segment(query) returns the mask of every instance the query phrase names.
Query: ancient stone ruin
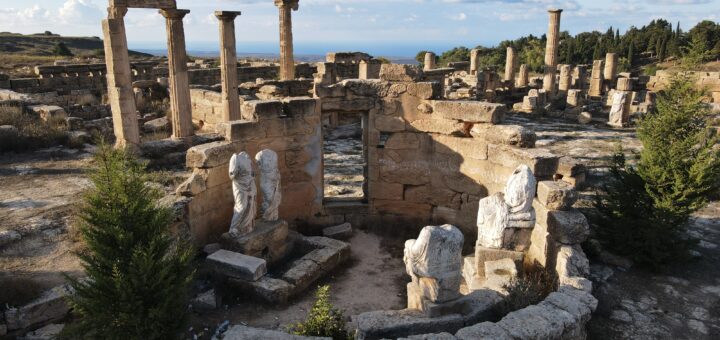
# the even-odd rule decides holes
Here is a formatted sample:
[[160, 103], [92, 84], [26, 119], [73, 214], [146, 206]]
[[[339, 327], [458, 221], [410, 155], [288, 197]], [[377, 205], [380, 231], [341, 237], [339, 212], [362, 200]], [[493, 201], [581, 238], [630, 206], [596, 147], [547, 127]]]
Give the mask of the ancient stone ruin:
[[[416, 238], [395, 244], [404, 250], [404, 266], [392, 269], [406, 273], [407, 308], [394, 310], [368, 310], [351, 317], [356, 339], [490, 339], [586, 339], [585, 326], [599, 303], [592, 294], [588, 259], [580, 246], [590, 234], [587, 218], [573, 206], [586, 179], [587, 169], [578, 159], [552, 152], [538, 142], [536, 131], [510, 117], [531, 120], [544, 115], [588, 124], [593, 122], [620, 129], [628, 127], [635, 114], [653, 109], [655, 94], [667, 81], [663, 74], [635, 77], [618, 71], [618, 55], [611, 53], [590, 65], [558, 65], [558, 48], [562, 10], [550, 10], [543, 74], [532, 77], [512, 46], [508, 48], [504, 73], [479, 67], [479, 50], [472, 50], [470, 60], [438, 68], [434, 52], [425, 54], [423, 66], [387, 64], [363, 52], [329, 52], [325, 61], [310, 65], [293, 61], [292, 12], [299, 9], [299, 0], [274, 0], [279, 12], [280, 38], [279, 62], [265, 65], [238, 65], [235, 27], [240, 11], [217, 11], [220, 41], [218, 68], [187, 61], [183, 21], [189, 10], [178, 9], [175, 0], [109, 0], [108, 17], [102, 21], [106, 58], [104, 64], [37, 66], [37, 78], [0, 79], [0, 100], [24, 105], [42, 117], [64, 116], [75, 132], [98, 128], [114, 136], [116, 145], [130, 148], [154, 166], [180, 166], [188, 175], [164, 201], [177, 212], [172, 230], [203, 250], [203, 265], [215, 284], [270, 305], [284, 305], [300, 297], [349, 263], [353, 230], [391, 229]], [[124, 18], [129, 8], [156, 9], [166, 20], [168, 59], [130, 63]], [[10, 331], [18, 331], [63, 318], [69, 309], [61, 298], [73, 292], [60, 288], [32, 303], [6, 312], [0, 323]], [[556, 288], [539, 303], [515, 310], [499, 312], [508, 295], [507, 286], [540, 267], [558, 280]], [[170, 130], [170, 138], [148, 141], [141, 138], [152, 120], [138, 114], [155, 97], [168, 97], [170, 108], [166, 123]], [[327, 194], [327, 169], [347, 161], [357, 184], [355, 196], [338, 198]], [[356, 145], [352, 161], [325, 159], [329, 137], [350, 134]], [[286, 333], [237, 325], [225, 333], [225, 339], [271, 338], [295, 339]], [[720, 94], [720, 75], [712, 72], [699, 80]], [[204, 299], [215, 309], [215, 290], [205, 290], [193, 302]], [[347, 131], [337, 131], [338, 126], [351, 126]]]

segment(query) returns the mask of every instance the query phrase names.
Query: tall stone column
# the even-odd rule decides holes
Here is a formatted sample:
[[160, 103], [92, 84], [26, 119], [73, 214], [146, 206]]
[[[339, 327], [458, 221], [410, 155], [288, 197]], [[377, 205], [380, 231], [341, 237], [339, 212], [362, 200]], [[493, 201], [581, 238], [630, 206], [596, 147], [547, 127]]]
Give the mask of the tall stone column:
[[132, 149], [139, 148], [140, 138], [134, 92], [132, 86], [132, 78], [130, 66], [126, 34], [124, 23], [124, 16], [127, 12], [127, 8], [121, 7], [109, 7], [108, 12], [108, 18], [102, 21], [106, 65], [108, 96], [112, 112], [113, 124], [117, 147], [126, 147]]
[[220, 46], [221, 50], [220, 57], [220, 63], [222, 90], [223, 121], [227, 122], [241, 119], [238, 86], [238, 75], [236, 46], [235, 25], [235, 18], [241, 14], [241, 12], [227, 11], [216, 11], [215, 16], [219, 19], [220, 29]]
[[527, 87], [529, 83], [529, 75], [528, 66], [525, 64], [521, 64], [519, 68], [519, 75], [516, 84], [517, 87]]
[[514, 48], [508, 46], [507, 50], [505, 70], [505, 76], [504, 81], [514, 83], [515, 77], [515, 70], [516, 56]]
[[436, 57], [435, 53], [431, 52], [426, 52], [424, 58], [424, 63], [423, 68], [425, 71], [430, 70], [432, 70], [436, 68]]
[[592, 67], [590, 83], [589, 92], [589, 96], [594, 97], [601, 97], [603, 94], [603, 74], [604, 60], [595, 60]]
[[545, 55], [545, 73], [543, 87], [550, 95], [554, 94], [555, 90], [557, 68], [558, 48], [559, 40], [560, 22], [562, 10], [560, 9], [553, 9], [548, 11], [549, 13], [549, 22]]
[[479, 65], [479, 50], [477, 49], [472, 49], [470, 55], [470, 75], [475, 75], [478, 73]]
[[194, 133], [192, 122], [192, 111], [190, 96], [189, 82], [187, 68], [187, 56], [185, 42], [183, 19], [190, 11], [179, 9], [162, 9], [158, 11], [166, 18], [168, 55], [169, 81], [171, 112], [172, 137], [176, 139], [183, 139], [192, 136]]
[[295, 78], [295, 69], [293, 53], [292, 19], [291, 10], [297, 11], [299, 7], [299, 0], [275, 0], [275, 4], [279, 9], [280, 35], [280, 80], [291, 80]]

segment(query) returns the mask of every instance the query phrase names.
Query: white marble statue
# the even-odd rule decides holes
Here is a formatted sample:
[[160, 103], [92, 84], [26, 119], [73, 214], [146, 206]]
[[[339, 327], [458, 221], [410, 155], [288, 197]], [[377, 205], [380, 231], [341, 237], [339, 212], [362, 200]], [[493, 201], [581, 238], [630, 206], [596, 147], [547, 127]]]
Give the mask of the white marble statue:
[[282, 195], [281, 192], [281, 179], [278, 167], [278, 154], [271, 150], [266, 149], [259, 152], [255, 157], [260, 173], [260, 188], [263, 198], [261, 206], [261, 216], [266, 221], [277, 221], [279, 218], [278, 213]]
[[516, 169], [507, 182], [504, 193], [498, 193], [480, 200], [477, 219], [478, 235], [476, 246], [495, 249], [500, 249], [504, 246], [503, 242], [506, 228], [533, 228], [535, 223], [535, 213], [532, 205], [536, 192], [536, 180], [530, 168], [524, 164]]
[[236, 237], [242, 236], [253, 231], [255, 222], [256, 208], [256, 200], [257, 190], [252, 166], [252, 162], [249, 156], [245, 151], [232, 156], [230, 160], [229, 169], [229, 175], [233, 183], [232, 185], [235, 203], [234, 208], [234, 213], [229, 231], [231, 236]]
[[417, 239], [406, 240], [404, 252], [404, 259], [407, 273], [412, 277], [412, 283], [417, 284], [421, 287], [425, 299], [434, 302], [449, 301], [459, 296], [460, 281], [462, 276], [461, 272], [463, 260], [462, 255], [462, 250], [464, 238], [459, 229], [452, 225], [428, 226], [422, 229]]
[[533, 228], [535, 223], [535, 212], [532, 206], [536, 193], [537, 182], [530, 168], [526, 165], [520, 165], [511, 176], [508, 181], [505, 188], [504, 199], [509, 209], [509, 227], [516, 228]]

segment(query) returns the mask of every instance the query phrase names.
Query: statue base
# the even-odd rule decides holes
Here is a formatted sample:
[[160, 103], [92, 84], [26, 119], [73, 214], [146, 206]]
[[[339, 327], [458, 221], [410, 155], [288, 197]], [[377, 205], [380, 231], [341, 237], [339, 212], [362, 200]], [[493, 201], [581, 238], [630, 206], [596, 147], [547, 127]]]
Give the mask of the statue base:
[[288, 240], [288, 235], [289, 231], [287, 222], [283, 220], [271, 221], [267, 221], [257, 220], [254, 230], [248, 234], [243, 235], [239, 237], [233, 237], [228, 233], [224, 233], [221, 237], [221, 244], [223, 249], [241, 253], [245, 255], [261, 258], [271, 265], [283, 259], [292, 249], [294, 243]]

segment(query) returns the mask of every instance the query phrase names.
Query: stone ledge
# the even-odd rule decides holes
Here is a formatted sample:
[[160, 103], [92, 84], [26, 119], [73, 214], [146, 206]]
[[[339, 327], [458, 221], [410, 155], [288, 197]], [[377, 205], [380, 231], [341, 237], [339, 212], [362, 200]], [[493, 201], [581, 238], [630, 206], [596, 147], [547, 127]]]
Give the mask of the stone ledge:
[[468, 101], [452, 101], [437, 100], [428, 102], [433, 108], [433, 116], [437, 116], [441, 118], [458, 120], [471, 123], [487, 123], [498, 124], [503, 121], [507, 110], [504, 105], [484, 102]]
[[294, 335], [279, 331], [248, 327], [247, 326], [237, 325], [238, 326], [233, 326], [223, 335], [223, 339], [228, 340], [255, 340], [259, 339], [278, 340], [332, 340], [332, 338], [326, 337], [310, 337]]

